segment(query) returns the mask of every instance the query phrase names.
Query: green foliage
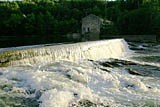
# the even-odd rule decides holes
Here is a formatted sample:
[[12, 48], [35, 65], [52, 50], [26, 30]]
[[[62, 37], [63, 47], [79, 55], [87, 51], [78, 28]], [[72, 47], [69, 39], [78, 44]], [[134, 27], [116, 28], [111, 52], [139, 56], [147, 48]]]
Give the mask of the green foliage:
[[106, 23], [108, 22], [104, 22], [101, 28], [101, 33], [102, 37], [101, 35], [102, 39], [105, 38], [107, 38], [108, 35], [117, 35], [118, 33], [116, 26], [112, 23], [110, 22]]
[[154, 12], [149, 9], [141, 8], [139, 9], [133, 10], [130, 12], [125, 13], [125, 14], [120, 17], [119, 18], [118, 23], [120, 34], [136, 34], [134, 35], [139, 34], [151, 34], [151, 30], [152, 28], [151, 24], [153, 19], [152, 18], [152, 12]]
[[158, 23], [158, 18], [157, 13], [159, 13], [160, 11], [160, 2], [157, 0], [123, 0], [117, 0], [118, 8], [120, 9], [119, 14], [117, 18], [117, 21], [115, 22], [117, 26], [119, 34], [128, 34], [126, 35], [140, 34], [145, 35], [143, 34], [155, 35], [159, 35], [158, 32], [159, 32]]
[[158, 40], [160, 41], [160, 12], [158, 13], [157, 14], [155, 18], [154, 16], [154, 19], [152, 23], [153, 25], [152, 33], [156, 34], [157, 36], [158, 34], [157, 39]]
[[59, 36], [62, 35], [69, 33], [76, 32], [80, 32], [81, 28], [81, 19], [88, 14], [92, 13], [100, 16], [103, 12], [105, 5], [104, 1], [90, 0], [72, 0], [68, 1], [64, 0], [22, 0], [24, 1], [10, 2], [0, 2], [0, 18], [1, 20], [0, 25], [0, 29], [1, 35], [56, 35], [58, 34]]
[[63, 35], [70, 33], [77, 32], [81, 32], [81, 21], [83, 17], [91, 13], [101, 17], [101, 18], [110, 20], [114, 23], [111, 25], [103, 26], [101, 34], [113, 35], [114, 34], [153, 34], [160, 35], [160, 14], [159, 16], [160, 10], [160, 0], [118, 0], [114, 1], [96, 0], [21, 0], [23, 1], [9, 2], [0, 2], [0, 31], [1, 35], [22, 35], [20, 36], [27, 35], [55, 35], [59, 38], [63, 38], [62, 34]]
[[119, 4], [122, 10], [132, 10], [140, 8], [143, 3], [143, 0], [120, 0], [120, 3]]

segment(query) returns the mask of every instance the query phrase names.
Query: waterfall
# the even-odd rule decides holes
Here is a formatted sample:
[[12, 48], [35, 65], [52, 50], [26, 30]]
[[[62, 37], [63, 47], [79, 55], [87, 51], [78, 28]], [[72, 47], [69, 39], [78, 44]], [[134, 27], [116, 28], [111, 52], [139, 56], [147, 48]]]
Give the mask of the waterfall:
[[78, 43], [70, 44], [57, 45], [45, 46], [33, 48], [17, 50], [6, 51], [4, 52], [0, 52], [0, 66], [5, 66], [23, 64], [32, 64], [46, 62], [54, 61], [63, 60], [75, 61], [83, 59], [90, 59], [95, 60], [103, 58], [118, 58], [123, 56], [131, 52], [129, 49], [127, 44], [124, 39], [113, 39], [111, 40], [95, 41]]

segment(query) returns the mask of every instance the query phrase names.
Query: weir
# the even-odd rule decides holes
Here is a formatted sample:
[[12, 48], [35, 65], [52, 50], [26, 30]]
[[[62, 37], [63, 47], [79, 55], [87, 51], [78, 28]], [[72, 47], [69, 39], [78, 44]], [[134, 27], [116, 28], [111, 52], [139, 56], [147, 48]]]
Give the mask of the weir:
[[0, 66], [20, 65], [21, 64], [28, 64], [43, 63], [53, 61], [64, 60], [75, 61], [85, 59], [90, 59], [95, 60], [103, 58], [118, 58], [123, 56], [129, 53], [130, 51], [127, 44], [124, 39], [114, 39], [110, 40], [96, 41], [88, 42], [76, 43], [72, 44], [68, 44], [49, 46], [43, 46], [41, 47], [33, 48], [18, 50], [15, 49], [10, 51], [0, 52]]

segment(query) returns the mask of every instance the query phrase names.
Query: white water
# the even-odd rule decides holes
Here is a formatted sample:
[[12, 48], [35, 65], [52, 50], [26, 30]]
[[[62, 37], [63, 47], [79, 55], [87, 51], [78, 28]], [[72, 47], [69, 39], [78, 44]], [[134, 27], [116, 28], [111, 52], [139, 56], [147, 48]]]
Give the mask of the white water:
[[98, 41], [93, 42], [89, 42], [70, 44], [59, 45], [53, 46], [49, 46], [38, 48], [29, 49], [25, 50], [22, 47], [22, 50], [16, 51], [17, 56], [21, 56], [21, 60], [15, 60], [10, 62], [11, 65], [25, 64], [44, 63], [48, 62], [53, 61], [63, 60], [76, 61], [84, 59], [90, 59], [95, 60], [105, 58], [117, 58], [125, 56], [127, 54], [129, 54], [130, 50], [129, 50], [126, 42], [122, 39], [116, 39], [112, 40]]
[[[96, 107], [100, 107], [102, 103], [106, 106], [108, 105], [112, 107], [123, 107], [144, 106], [155, 105], [160, 105], [160, 80], [153, 77], [145, 77], [141, 76], [131, 75], [122, 68], [112, 68], [108, 67], [104, 68], [112, 72], [107, 72], [99, 69], [101, 66], [85, 59], [90, 59], [97, 60], [99, 59], [106, 60], [106, 58], [126, 58], [130, 56], [126, 54], [131, 52], [128, 47], [125, 41], [121, 39], [116, 40], [111, 40], [107, 41], [95, 42], [83, 43], [86, 45], [79, 44], [71, 45], [51, 46], [34, 50], [38, 52], [42, 51], [42, 54], [38, 54], [35, 58], [35, 56], [29, 59], [23, 59], [24, 62], [20, 61], [22, 63], [16, 63], [19, 64], [23, 63], [24, 65], [10, 66], [8, 67], [0, 68], [0, 83], [1, 85], [5, 84], [13, 86], [11, 90], [4, 89], [0, 89], [0, 96], [4, 94], [11, 94], [11, 95], [28, 97], [30, 98], [40, 96], [36, 99], [40, 102], [39, 107], [74, 107], [81, 100], [88, 100], [98, 105]], [[27, 65], [28, 63], [32, 63], [32, 59], [36, 60], [35, 59], [38, 58], [37, 64], [31, 65]], [[47, 56], [43, 54], [43, 52], [47, 52], [51, 52]], [[36, 90], [32, 93], [28, 93], [28, 90]], [[51, 51], [51, 49], [55, 49], [55, 51]], [[134, 87], [126, 87], [131, 85]], [[68, 51], [69, 55], [66, 55]], [[43, 94], [37, 94], [41, 92]], [[52, 60], [48, 59], [51, 58]]]

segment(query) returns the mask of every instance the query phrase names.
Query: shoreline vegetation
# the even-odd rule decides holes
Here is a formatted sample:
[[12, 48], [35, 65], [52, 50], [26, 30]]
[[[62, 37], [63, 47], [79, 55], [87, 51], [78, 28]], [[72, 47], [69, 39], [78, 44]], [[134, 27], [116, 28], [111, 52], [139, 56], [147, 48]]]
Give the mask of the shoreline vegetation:
[[27, 45], [46, 43], [61, 42], [77, 42], [73, 39], [69, 39], [64, 35], [75, 33], [81, 33], [81, 22], [83, 17], [90, 14], [94, 14], [100, 17], [105, 20], [109, 20], [113, 22], [113, 24], [109, 25], [102, 24], [101, 28], [101, 32], [100, 37], [107, 38], [107, 35], [157, 35], [158, 40], [160, 37], [160, 1], [156, 0], [118, 0], [114, 1], [90, 0], [24, 0], [20, 1], [0, 1], [0, 39], [1, 43], [0, 47]]

